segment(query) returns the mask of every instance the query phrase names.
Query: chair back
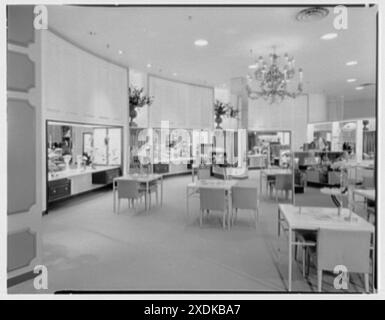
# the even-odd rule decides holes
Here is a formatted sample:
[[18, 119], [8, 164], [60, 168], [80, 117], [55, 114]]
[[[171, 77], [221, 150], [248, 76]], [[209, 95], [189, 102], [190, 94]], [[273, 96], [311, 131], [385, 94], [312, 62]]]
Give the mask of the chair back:
[[286, 174], [277, 174], [275, 180], [275, 188], [278, 190], [291, 190], [292, 188], [293, 179], [292, 175]]
[[375, 188], [374, 177], [372, 176], [363, 176], [363, 179], [362, 186], [367, 189], [373, 189]]
[[318, 232], [317, 241], [317, 262], [318, 270], [334, 270], [335, 266], [342, 265], [346, 267], [349, 272], [366, 273], [370, 273], [370, 249], [371, 233], [367, 231], [357, 231], [334, 229], [325, 229], [321, 228]]
[[118, 180], [117, 183], [118, 198], [126, 198], [131, 199], [138, 198], [139, 196], [139, 184], [137, 181], [125, 180]]
[[210, 170], [207, 168], [198, 168], [197, 172], [197, 176], [199, 180], [205, 180], [210, 178]]
[[200, 209], [203, 210], [216, 210], [221, 211], [225, 210], [226, 206], [225, 197], [225, 190], [216, 188], [202, 187], [204, 188], [200, 188]]
[[233, 208], [254, 210], [258, 209], [258, 192], [257, 187], [249, 186], [236, 185], [232, 187], [232, 206]]

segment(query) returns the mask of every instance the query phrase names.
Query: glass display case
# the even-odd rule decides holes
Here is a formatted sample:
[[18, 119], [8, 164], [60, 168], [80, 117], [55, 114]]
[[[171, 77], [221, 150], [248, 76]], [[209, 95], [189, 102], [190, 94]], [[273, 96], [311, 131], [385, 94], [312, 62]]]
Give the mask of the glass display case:
[[48, 121], [47, 126], [47, 142], [48, 172], [55, 172], [62, 171], [66, 169], [80, 168], [82, 166], [98, 165], [107, 166], [120, 166], [122, 163], [122, 128], [118, 127], [100, 126], [93, 125], [62, 122]]
[[107, 165], [108, 154], [107, 151], [108, 142], [107, 133], [107, 129], [105, 128], [97, 128], [93, 130], [93, 163], [96, 165]]

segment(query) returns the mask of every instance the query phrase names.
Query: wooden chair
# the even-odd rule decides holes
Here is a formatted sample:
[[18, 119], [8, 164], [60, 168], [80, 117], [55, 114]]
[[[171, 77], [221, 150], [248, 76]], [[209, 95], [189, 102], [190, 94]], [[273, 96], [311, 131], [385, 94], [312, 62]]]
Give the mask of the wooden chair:
[[198, 180], [206, 180], [211, 178], [210, 169], [208, 168], [198, 168], [197, 170], [197, 174]]
[[226, 194], [224, 189], [221, 189], [205, 187], [206, 188], [201, 188], [199, 193], [200, 197], [200, 226], [202, 226], [204, 211], [206, 211], [208, 215], [211, 210], [218, 211], [223, 211], [223, 217], [222, 222], [224, 230], [226, 226], [226, 215], [228, 210], [226, 198]]
[[284, 191], [286, 194], [287, 195], [289, 191], [292, 193], [293, 185], [293, 179], [292, 175], [284, 174], [277, 174], [275, 178], [275, 181], [273, 187], [275, 191], [276, 202], [278, 203], [278, 191]]
[[[154, 193], [155, 193], [156, 197], [156, 202], [157, 206], [159, 202], [158, 189], [158, 181], [153, 181], [149, 183], [149, 187], [148, 192], [146, 196], [148, 195], [149, 199], [149, 208], [151, 208], [151, 198], [152, 200], [151, 194]], [[139, 190], [145, 194], [146, 192], [146, 183], [140, 183]]]
[[259, 203], [260, 203], [259, 199], [258, 190], [256, 186], [238, 184], [232, 187], [232, 204], [233, 212], [231, 212], [231, 224], [235, 223], [234, 222], [234, 208], [235, 210], [235, 216], [237, 215], [238, 209], [252, 210], [254, 215], [255, 227], [257, 228], [259, 217]]
[[[317, 238], [316, 255], [317, 263], [316, 261], [318, 281], [318, 291], [322, 292], [322, 278], [324, 270], [334, 271], [335, 267], [339, 265], [345, 266], [349, 273], [363, 273], [365, 278], [365, 288], [366, 292], [369, 292], [370, 257], [371, 251], [371, 233], [364, 231], [358, 231], [331, 229], [327, 229], [321, 228], [318, 232]], [[313, 251], [313, 257], [315, 254]]]
[[116, 212], [120, 213], [120, 200], [124, 198], [124, 199], [128, 199], [128, 206], [132, 205], [135, 210], [135, 202], [140, 199], [146, 194], [141, 190], [138, 182], [129, 180], [118, 180], [117, 183], [118, 205], [118, 211]]

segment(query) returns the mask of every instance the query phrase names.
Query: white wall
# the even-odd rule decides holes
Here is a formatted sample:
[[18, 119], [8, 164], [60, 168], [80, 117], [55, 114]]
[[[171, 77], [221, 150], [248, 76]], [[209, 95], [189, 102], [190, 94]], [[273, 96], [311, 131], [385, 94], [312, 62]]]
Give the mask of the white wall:
[[356, 119], [374, 118], [376, 113], [375, 104], [375, 99], [371, 99], [345, 100], [341, 97], [327, 97], [322, 94], [309, 94], [309, 123], [327, 122]]
[[48, 31], [43, 34], [42, 51], [43, 106], [44, 116], [48, 119], [89, 123], [122, 125], [127, 122], [128, 96], [127, 90], [128, 86], [128, 78], [127, 69], [118, 66], [93, 55], [79, 48]]
[[281, 103], [271, 104], [262, 99], [253, 100], [249, 98], [248, 105], [248, 129], [253, 130], [275, 130], [279, 131], [288, 130], [292, 131], [292, 150], [298, 150], [306, 142], [307, 138], [308, 102], [308, 96], [301, 96], [294, 99], [288, 98]]
[[164, 79], [150, 74], [149, 79], [149, 94], [154, 97], [154, 101], [149, 110], [149, 125], [152, 127], [160, 127], [162, 121], [169, 121], [170, 128], [186, 128], [211, 129], [213, 126], [214, 115], [213, 114], [214, 92], [213, 88]]
[[[115, 125], [123, 127], [123, 145], [128, 146], [128, 72], [127, 68], [116, 65], [94, 55], [76, 46], [47, 30], [42, 33], [42, 129], [42, 141], [46, 140], [46, 120], [67, 121], [88, 124]], [[42, 147], [43, 171], [43, 184], [42, 191], [46, 189], [45, 168], [46, 152], [44, 142]], [[127, 147], [124, 147], [123, 170], [127, 171]], [[43, 210], [45, 210], [46, 195], [43, 191]]]
[[326, 96], [323, 94], [310, 94], [309, 96], [308, 117], [308, 122], [310, 123], [319, 122], [323, 122], [328, 120], [328, 116], [327, 101]]
[[344, 104], [344, 119], [348, 120], [353, 119], [355, 119], [374, 118], [376, 114], [375, 101], [375, 99], [362, 99], [358, 100], [350, 101], [345, 101]]

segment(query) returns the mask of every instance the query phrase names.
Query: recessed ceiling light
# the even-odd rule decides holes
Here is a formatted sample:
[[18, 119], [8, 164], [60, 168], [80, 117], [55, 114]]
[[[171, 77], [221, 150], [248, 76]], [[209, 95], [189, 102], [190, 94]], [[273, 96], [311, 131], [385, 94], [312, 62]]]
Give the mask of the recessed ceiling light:
[[321, 37], [322, 40], [330, 40], [335, 38], [339, 35], [336, 33], [328, 33], [326, 34], [325, 34], [322, 36]]
[[354, 61], [350, 61], [346, 62], [346, 66], [351, 66], [359, 64], [357, 63], [359, 62], [352, 60]]
[[197, 46], [202, 46], [200, 47], [205, 46], [209, 45], [208, 44], [208, 41], [204, 39], [199, 39], [197, 40], [193, 43]]
[[357, 81], [357, 79], [353, 78], [349, 79], [347, 79], [347, 82], [351, 83]]
[[120, 50], [118, 52], [120, 55], [124, 53], [122, 52], [124, 51]]
[[248, 68], [251, 69], [256, 69], [257, 67], [257, 65], [256, 64], [252, 64], [251, 66], [250, 64]]
[[354, 89], [358, 90], [362, 90], [365, 88], [362, 86], [358, 86]]
[[177, 76], [177, 73], [175, 72], [174, 71], [173, 76]]
[[151, 68], [152, 66], [149, 62], [147, 65], [147, 68]]

